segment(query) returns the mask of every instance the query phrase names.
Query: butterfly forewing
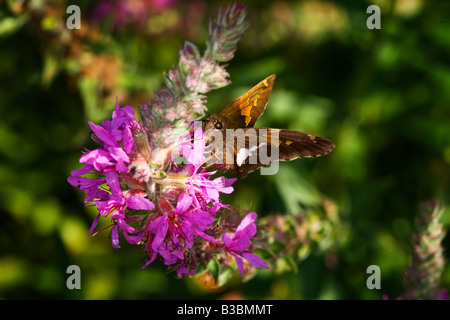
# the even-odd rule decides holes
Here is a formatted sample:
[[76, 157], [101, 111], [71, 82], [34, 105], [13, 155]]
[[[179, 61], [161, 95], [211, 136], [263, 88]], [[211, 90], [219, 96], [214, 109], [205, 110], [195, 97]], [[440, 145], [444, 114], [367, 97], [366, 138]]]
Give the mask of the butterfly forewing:
[[219, 116], [226, 117], [231, 126], [235, 128], [241, 128], [252, 127], [255, 125], [256, 121], [263, 113], [267, 105], [276, 75], [271, 75], [259, 83], [247, 92], [229, 104], [220, 111]]

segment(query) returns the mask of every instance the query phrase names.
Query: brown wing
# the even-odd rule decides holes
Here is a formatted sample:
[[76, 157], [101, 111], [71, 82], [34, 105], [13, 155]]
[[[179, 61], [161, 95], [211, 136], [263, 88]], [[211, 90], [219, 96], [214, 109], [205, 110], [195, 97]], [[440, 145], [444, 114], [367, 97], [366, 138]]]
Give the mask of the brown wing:
[[228, 122], [235, 128], [253, 127], [258, 119], [263, 113], [267, 105], [276, 75], [271, 75], [259, 83], [250, 90], [223, 108], [219, 113], [220, 116], [226, 117]]
[[[330, 152], [335, 146], [333, 142], [327, 139], [307, 133], [291, 130], [267, 128], [244, 128], [241, 132], [237, 130], [234, 139], [235, 143], [234, 147], [235, 151], [235, 164], [232, 168], [234, 173], [243, 178], [248, 174], [275, 161], [289, 161], [298, 158], [306, 158], [322, 156]], [[239, 153], [241, 155], [239, 160]]]
[[335, 146], [333, 142], [325, 138], [311, 134], [292, 130], [281, 129], [279, 133], [279, 139], [281, 142], [279, 146], [279, 150], [280, 160], [289, 161], [298, 158], [308, 158], [321, 156], [326, 154], [333, 150]]

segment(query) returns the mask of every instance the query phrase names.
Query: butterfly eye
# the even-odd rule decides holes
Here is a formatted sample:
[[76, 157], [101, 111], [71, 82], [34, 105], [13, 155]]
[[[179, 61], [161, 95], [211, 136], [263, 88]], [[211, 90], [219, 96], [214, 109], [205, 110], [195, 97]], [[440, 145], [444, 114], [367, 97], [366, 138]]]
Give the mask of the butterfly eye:
[[222, 126], [222, 122], [216, 122], [218, 123], [214, 123], [216, 124], [214, 125], [216, 129], [222, 129], [223, 125]]

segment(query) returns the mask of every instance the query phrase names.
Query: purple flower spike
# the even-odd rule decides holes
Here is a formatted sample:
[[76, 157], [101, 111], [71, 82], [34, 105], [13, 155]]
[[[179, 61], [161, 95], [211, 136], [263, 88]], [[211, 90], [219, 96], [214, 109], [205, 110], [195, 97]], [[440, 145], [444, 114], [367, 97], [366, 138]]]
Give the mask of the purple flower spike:
[[232, 255], [235, 259], [239, 270], [244, 280], [245, 278], [243, 266], [243, 262], [242, 258], [246, 259], [246, 260], [256, 267], [261, 267], [269, 269], [269, 267], [261, 258], [251, 252], [245, 251], [250, 247], [252, 243], [250, 239], [255, 235], [257, 230], [254, 222], [257, 217], [256, 213], [249, 213], [241, 222], [237, 228], [233, 236], [228, 233], [224, 233], [222, 239], [225, 245], [225, 250]]
[[[223, 63], [229, 61], [234, 55], [237, 43], [248, 26], [245, 5], [234, 3], [221, 11], [216, 19], [211, 20], [205, 52], [201, 53], [197, 46], [187, 40], [180, 50], [178, 65], [174, 66], [164, 74], [165, 87], [155, 90], [150, 103], [138, 107], [139, 117], [137, 122], [134, 108], [130, 106], [120, 107], [117, 99], [110, 119], [97, 124], [89, 122], [93, 140], [98, 143], [98, 148], [86, 151], [80, 158], [83, 168], [73, 171], [67, 181], [87, 194], [86, 205], [95, 206], [99, 212], [89, 231], [89, 235], [96, 234], [95, 230], [100, 218], [110, 218], [112, 246], [119, 249], [122, 240], [145, 250], [144, 268], [158, 258], [179, 276], [193, 276], [209, 267], [212, 259], [220, 263], [222, 272], [231, 266], [230, 261], [234, 257], [240, 272], [244, 278], [244, 259], [257, 267], [268, 268], [267, 264], [252, 252], [252, 240], [257, 230], [255, 225], [256, 213], [249, 213], [236, 228], [235, 218], [241, 215], [221, 201], [221, 195], [233, 193], [235, 179], [228, 179], [209, 170], [209, 160], [213, 158], [205, 146], [206, 141], [202, 128], [193, 125], [206, 115], [207, 92], [230, 84], [229, 75]], [[127, 22], [130, 17], [143, 17], [148, 7], [164, 7], [173, 0], [138, 1], [140, 6], [127, 6], [124, 1], [115, 0], [110, 3], [102, 2], [95, 11], [98, 17], [106, 16], [109, 11], [120, 12], [112, 19], [115, 25]]]

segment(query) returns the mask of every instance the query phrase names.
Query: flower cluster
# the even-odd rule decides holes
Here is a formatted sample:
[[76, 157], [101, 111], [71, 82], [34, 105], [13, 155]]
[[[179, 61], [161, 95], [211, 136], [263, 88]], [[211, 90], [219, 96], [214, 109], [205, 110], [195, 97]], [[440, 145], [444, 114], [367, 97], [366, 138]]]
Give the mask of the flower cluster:
[[226, 267], [230, 266], [233, 259], [245, 280], [246, 269], [243, 260], [256, 267], [270, 268], [264, 261], [252, 252], [255, 247], [252, 239], [258, 231], [255, 222], [257, 213], [249, 213], [239, 222], [230, 222], [228, 218], [230, 206], [221, 203], [220, 194], [233, 192], [232, 184], [236, 179], [214, 176], [216, 172], [206, 171], [205, 138], [201, 127], [195, 127], [196, 120], [205, 115], [205, 93], [228, 84], [226, 70], [218, 63], [232, 58], [237, 42], [247, 26], [245, 22], [245, 8], [239, 4], [232, 4], [227, 10], [221, 11], [219, 19], [212, 24], [213, 37], [208, 38], [208, 48], [214, 48], [201, 57], [195, 45], [188, 42], [180, 52], [179, 67], [173, 67], [165, 78], [167, 87], [156, 91], [151, 103], [139, 108], [139, 122], [135, 117], [133, 108], [129, 106], [121, 108], [117, 100], [111, 120], [105, 120], [100, 125], [89, 123], [93, 133], [93, 138], [101, 147], [85, 152], [80, 158], [83, 168], [73, 171], [67, 182], [87, 193], [86, 204], [96, 206], [99, 212], [88, 234], [93, 234], [101, 217], [109, 217], [111, 221], [111, 235], [113, 247], [120, 248], [121, 236], [129, 243], [145, 249], [143, 269], [159, 257], [171, 270], [175, 270], [179, 276], [197, 274], [213, 260], [218, 261]]
[[[416, 220], [417, 231], [412, 234], [412, 244], [413, 250], [412, 255], [411, 264], [407, 269], [403, 278], [406, 291], [395, 300], [401, 300], [405, 299], [410, 300], [450, 300], [447, 290], [441, 288], [440, 283], [445, 264], [444, 250], [441, 243], [445, 236], [446, 232], [444, 226], [438, 221], [444, 211], [444, 206], [434, 199], [433, 201], [422, 203], [420, 213]], [[383, 294], [383, 299], [387, 300], [388, 296]]]
[[188, 121], [201, 119], [207, 110], [205, 106], [206, 98], [205, 94], [211, 91], [225, 86], [229, 84], [228, 75], [222, 63], [228, 61], [233, 58], [237, 43], [249, 25], [246, 19], [246, 9], [244, 5], [239, 3], [234, 3], [220, 11], [218, 19], [210, 21], [210, 36], [207, 41], [207, 50], [202, 56], [195, 45], [186, 41], [180, 54], [178, 65], [172, 68], [164, 76], [166, 87], [154, 92], [154, 97], [149, 105], [139, 106], [139, 113], [145, 130], [152, 138], [153, 143], [162, 148], [172, 145], [177, 142], [180, 135], [186, 130]]
[[403, 298], [408, 299], [434, 299], [445, 300], [449, 299], [447, 291], [440, 289], [440, 283], [445, 264], [444, 250], [441, 243], [445, 236], [446, 232], [444, 227], [439, 221], [445, 208], [437, 201], [431, 201], [421, 205], [420, 213], [416, 221], [417, 230], [412, 236], [412, 243], [413, 249], [411, 266], [406, 271], [404, 278], [406, 290]]
[[92, 14], [94, 20], [102, 20], [108, 18], [112, 18], [114, 28], [117, 28], [125, 26], [129, 24], [137, 24], [144, 23], [152, 11], [160, 11], [169, 7], [176, 1], [172, 0], [135, 0], [129, 1], [109, 0], [107, 1], [101, 1], [96, 5]]

